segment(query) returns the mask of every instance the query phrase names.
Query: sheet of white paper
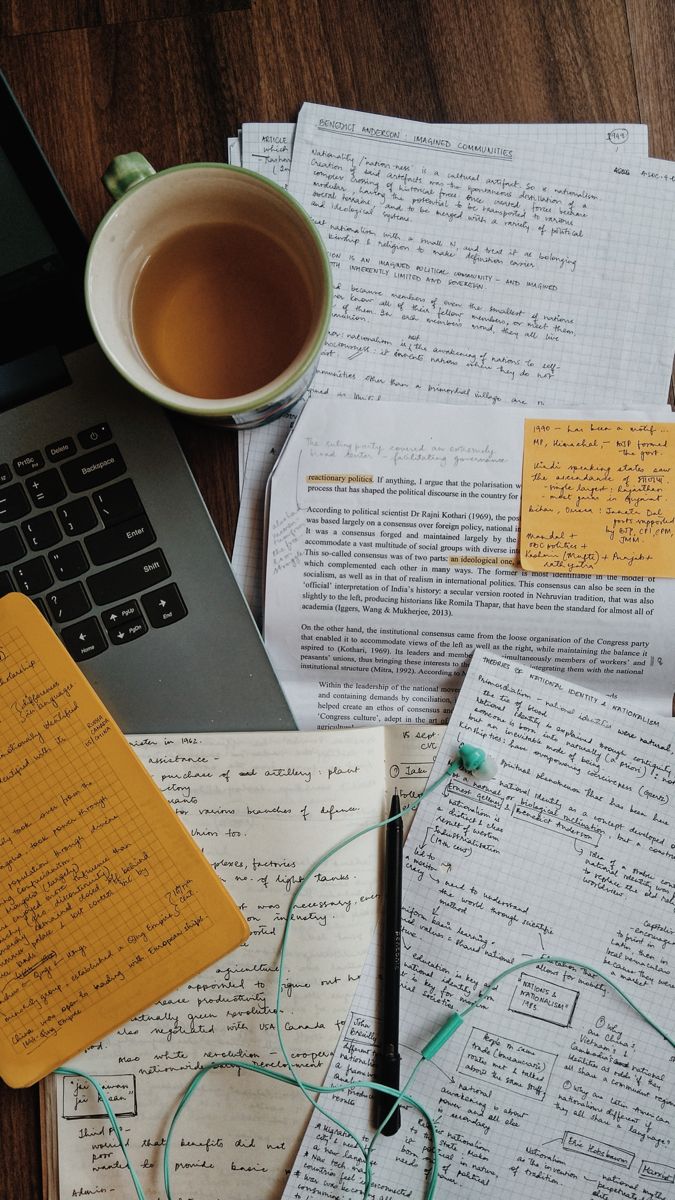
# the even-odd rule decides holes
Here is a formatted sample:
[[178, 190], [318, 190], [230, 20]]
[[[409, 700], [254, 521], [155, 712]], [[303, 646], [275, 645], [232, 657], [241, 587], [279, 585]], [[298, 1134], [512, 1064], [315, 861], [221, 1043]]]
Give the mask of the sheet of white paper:
[[[434, 779], [446, 768], [450, 743], [462, 740], [489, 749], [500, 763], [500, 778], [486, 785], [459, 775], [423, 800], [406, 841], [403, 904], [401, 1006], [402, 1084], [420, 1057], [420, 1051], [453, 1012], [462, 1010], [506, 967], [545, 954], [581, 960], [611, 976], [660, 1026], [673, 1033], [675, 966], [673, 807], [675, 724], [496, 657], [476, 653], [439, 754]], [[549, 964], [528, 966], [510, 975], [466, 1020], [431, 1060], [423, 1064], [409, 1091], [433, 1114], [439, 1133], [440, 1168], [437, 1196], [477, 1200], [487, 1195], [506, 1200], [610, 1200], [667, 1200], [675, 1182], [675, 1053], [610, 988], [586, 970]], [[363, 1161], [337, 1129], [313, 1117], [283, 1199], [361, 1197]], [[399, 1133], [376, 1142], [372, 1200], [422, 1197], [429, 1160], [424, 1121], [407, 1109]], [[378, 1033], [377, 943], [375, 938], [327, 1083], [372, 1077]], [[323, 1103], [369, 1141], [370, 1102], [356, 1091]]]
[[[670, 715], [675, 674], [675, 642], [670, 631], [675, 592], [675, 580], [588, 576], [565, 576], [526, 572], [516, 565], [524, 420], [532, 410], [496, 408], [457, 407], [429, 402], [419, 407], [393, 401], [342, 400], [338, 406], [317, 397], [306, 407], [271, 479], [264, 640], [297, 721], [310, 728], [320, 724], [353, 724], [359, 706], [335, 708], [330, 684], [426, 687], [430, 707], [437, 687], [445, 689], [437, 719], [447, 710], [447, 688], [458, 689], [474, 648], [500, 651], [540, 669], [554, 671]], [[430, 711], [402, 711], [398, 717], [370, 701], [358, 715], [364, 721], [433, 719]]]
[[[274, 1030], [277, 954], [289, 898], [301, 876], [322, 852], [344, 836], [384, 816], [394, 779], [405, 797], [415, 797], [424, 785], [440, 740], [440, 729], [373, 730], [323, 735], [273, 733], [135, 736], [129, 740], [246, 913], [252, 935], [243, 947], [81, 1056], [74, 1064], [106, 1083], [148, 1200], [164, 1200], [161, 1178], [162, 1150], [170, 1116], [197, 1069], [220, 1057], [234, 1056], [265, 1066], [284, 1069]], [[377, 834], [358, 841], [307, 887], [296, 911], [285, 978], [283, 1024], [288, 1045], [300, 1074], [320, 1083], [331, 1056], [367, 950], [375, 918], [378, 851]], [[176, 1200], [277, 1200], [307, 1118], [308, 1104], [292, 1089], [246, 1072], [212, 1071], [191, 1100], [174, 1137], [171, 1173]], [[132, 1185], [97, 1098], [86, 1081], [58, 1078], [60, 1200], [80, 1195], [100, 1195], [127, 1200]]]
[[[242, 166], [241, 141], [241, 130], [239, 135], [235, 137], [228, 137], [226, 142], [227, 154], [227, 162], [231, 165], [238, 166]], [[238, 474], [240, 498], [242, 489], [245, 470], [245, 447], [241, 440], [242, 439], [238, 439]]]
[[[243, 123], [241, 130], [240, 153], [240, 165], [263, 175], [282, 187], [287, 188], [295, 127], [295, 123]], [[277, 427], [275, 421], [269, 426], [261, 427], [260, 431], [242, 430], [238, 434], [240, 496], [243, 490], [248, 453], [253, 435], [259, 431], [262, 435], [261, 444], [277, 445], [274, 433], [270, 434]], [[245, 500], [242, 509], [240, 506], [241, 534], [240, 543], [245, 542], [244, 527], [251, 523], [255, 529], [259, 514], [248, 513], [249, 506]], [[256, 569], [259, 575], [260, 568], [259, 543]], [[243, 549], [241, 543], [237, 552], [235, 544], [235, 553], [238, 560]], [[238, 579], [240, 569], [238, 564], [234, 569]]]
[[[260, 626], [262, 617], [262, 574], [264, 486], [272, 466], [288, 435], [295, 417], [294, 412], [258, 429], [239, 431], [238, 440], [240, 505], [232, 556], [232, 565], [235, 576], [246, 597], [254, 617]], [[295, 127], [295, 123], [243, 123], [242, 128], [242, 165], [248, 169], [256, 170], [286, 189], [288, 184]], [[295, 409], [301, 410], [303, 400]]]
[[[262, 527], [264, 483], [301, 409], [301, 401], [292, 414], [258, 430], [240, 432], [240, 509], [232, 561], [235, 575], [259, 624], [262, 617]], [[430, 149], [423, 154], [424, 170], [434, 169], [438, 154], [432, 143], [448, 139], [487, 140], [533, 151], [540, 146], [573, 146], [578, 150], [598, 152], [615, 162], [640, 161], [647, 153], [647, 126], [586, 125], [415, 125], [429, 137]], [[261, 170], [281, 184], [287, 184], [295, 126], [269, 126], [252, 124], [243, 126], [243, 166]], [[364, 328], [364, 289], [346, 294], [345, 285], [346, 263], [340, 253], [341, 230], [337, 230], [328, 245], [337, 279], [336, 312], [342, 315], [336, 320]], [[416, 351], [410, 360], [401, 355], [398, 361], [388, 361], [395, 380], [392, 387], [410, 377], [411, 366], [417, 384], [425, 369], [432, 370], [432, 356], [416, 342]], [[399, 301], [400, 284], [389, 269], [378, 277], [378, 285], [390, 306], [380, 321], [390, 325]], [[347, 240], [365, 261], [371, 257], [365, 250], [372, 242], [371, 221], [352, 221]], [[326, 379], [332, 379], [341, 363], [351, 380], [354, 347], [329, 349]], [[415, 305], [405, 316], [407, 333], [417, 328], [424, 316]], [[440, 238], [450, 254], [456, 233], [443, 227]], [[512, 266], [525, 288], [531, 264]], [[408, 127], [410, 123], [387, 119], [386, 130], [395, 133]], [[418, 158], [411, 154], [411, 170], [422, 170]], [[411, 196], [407, 206], [417, 213], [418, 197]], [[339, 195], [333, 199], [339, 215], [345, 205]], [[441, 271], [429, 286], [436, 297]], [[322, 210], [314, 214], [327, 235]], [[394, 258], [394, 248], [387, 242], [387, 260]], [[489, 402], [487, 393], [476, 397], [479, 403]], [[366, 380], [365, 394], [372, 394], [371, 381]], [[321, 390], [323, 374], [320, 366], [317, 383]], [[421, 348], [423, 371], [418, 371]], [[434, 247], [429, 247], [429, 258], [434, 257]], [[386, 385], [387, 371], [379, 382]], [[311, 105], [311, 112], [325, 112]], [[401, 236], [395, 229], [395, 245]], [[306, 113], [303, 127], [307, 138]], [[499, 337], [497, 327], [490, 334]], [[423, 396], [420, 389], [412, 398]]]
[[[635, 159], [649, 156], [648, 127], [644, 124], [616, 125], [590, 122], [586, 123], [534, 123], [526, 124], [500, 123], [468, 125], [449, 123], [426, 126], [440, 136], [475, 138], [507, 142], [511, 139], [529, 139], [540, 144], [552, 140], [559, 145], [571, 144], [580, 149], [613, 154], [620, 161], [627, 157]], [[241, 134], [242, 165], [273, 179], [282, 186], [287, 186], [290, 174], [296, 123], [262, 123], [242, 123]]]
[[295, 127], [295, 123], [242, 123], [242, 165], [263, 175], [284, 187], [288, 185]]
[[667, 404], [675, 336], [675, 164], [656, 160], [631, 160], [600, 154], [581, 154], [575, 145], [477, 139], [439, 133], [422, 124], [305, 104], [296, 129], [289, 187], [319, 225], [331, 258], [336, 287], [333, 317], [317, 384], [374, 398], [391, 397], [392, 389], [411, 390], [411, 398], [553, 407], [622, 408]]

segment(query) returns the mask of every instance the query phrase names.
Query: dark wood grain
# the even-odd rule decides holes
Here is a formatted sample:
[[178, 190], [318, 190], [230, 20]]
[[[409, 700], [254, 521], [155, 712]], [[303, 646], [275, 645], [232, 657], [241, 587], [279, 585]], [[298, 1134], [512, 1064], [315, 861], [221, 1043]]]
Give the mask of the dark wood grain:
[[675, 5], [657, 0], [627, 0], [627, 11], [640, 113], [640, 120], [648, 124], [650, 132], [650, 155], [675, 160]]
[[38, 1087], [13, 1091], [0, 1082], [0, 1200], [40, 1200], [42, 1188], [41, 1158]]
[[[668, 0], [387, 0], [254, 0], [250, 4], [203, 0], [9, 0], [0, 7], [0, 62], [36, 130], [86, 232], [91, 235], [108, 203], [98, 178], [110, 158], [124, 150], [139, 149], [159, 168], [178, 162], [225, 158], [225, 140], [243, 120], [294, 120], [301, 102], [310, 100], [424, 120], [473, 122], [648, 121], [652, 153], [675, 159], [675, 6]], [[0, 1085], [0, 1200], [40, 1200], [40, 1159], [36, 1088], [16, 1093]], [[237, 509], [236, 441], [233, 435], [182, 420], [175, 427], [226, 547], [231, 548]]]
[[31, 0], [30, 4], [22, 0], [6, 0], [0, 12], [0, 35], [19, 36], [32, 33], [51, 33], [68, 29], [87, 28], [118, 23], [162, 19], [179, 16], [189, 16], [250, 7], [251, 0]]
[[[641, 121], [648, 124], [650, 155], [675, 161], [675, 4], [662, 4], [660, 0], [627, 0], [628, 21], [631, 40]], [[675, 411], [675, 376], [671, 383], [669, 401], [671, 408]], [[673, 700], [673, 713], [675, 716], [675, 694]], [[670, 86], [664, 86], [666, 80], [670, 81]]]

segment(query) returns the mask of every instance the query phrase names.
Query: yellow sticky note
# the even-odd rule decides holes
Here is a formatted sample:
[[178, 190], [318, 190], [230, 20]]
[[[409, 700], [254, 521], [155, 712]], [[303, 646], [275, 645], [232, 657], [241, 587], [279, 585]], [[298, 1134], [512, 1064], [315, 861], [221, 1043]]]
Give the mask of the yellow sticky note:
[[33, 603], [19, 594], [0, 598], [0, 1074], [12, 1087], [29, 1085], [161, 998], [246, 939], [249, 928], [239, 909], [82, 674]]
[[527, 419], [525, 424], [520, 541], [521, 566], [527, 570], [556, 573], [593, 574], [645, 577], [675, 577], [675, 423], [624, 421]]

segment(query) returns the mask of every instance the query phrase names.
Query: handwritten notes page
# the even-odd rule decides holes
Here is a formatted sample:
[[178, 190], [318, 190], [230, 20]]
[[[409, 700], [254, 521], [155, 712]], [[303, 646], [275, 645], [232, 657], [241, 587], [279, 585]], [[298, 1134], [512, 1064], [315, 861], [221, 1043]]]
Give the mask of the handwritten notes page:
[[[417, 281], [409, 279], [413, 264], [407, 261], [408, 245], [401, 230], [420, 221], [419, 197], [413, 191], [390, 219], [391, 237], [385, 219], [374, 227], [372, 213], [347, 213], [349, 187], [342, 195], [338, 173], [330, 171], [330, 199], [317, 201], [316, 215], [327, 243], [336, 285], [335, 315], [312, 391], [322, 394], [357, 390], [361, 394], [418, 400], [427, 398], [494, 403], [494, 391], [485, 382], [495, 374], [483, 360], [479, 370], [455, 339], [462, 336], [456, 315], [465, 296], [477, 330], [499, 357], [504, 350], [502, 384], [512, 383], [514, 341], [529, 346], [543, 337], [544, 317], [537, 316], [530, 330], [505, 329], [510, 314], [496, 311], [490, 322], [479, 319], [481, 297], [488, 285], [472, 278], [448, 280], [446, 266], [457, 266], [457, 240], [484, 237], [493, 245], [494, 227], [483, 229], [468, 213], [466, 222], [457, 211], [442, 226], [433, 242], [421, 247], [423, 274]], [[583, 157], [591, 152], [620, 168], [647, 159], [647, 126], [615, 126], [590, 123], [578, 124], [414, 125], [425, 136], [408, 155], [403, 134], [410, 124], [387, 118], [381, 128], [394, 138], [406, 161], [405, 173], [411, 188], [438, 169], [439, 144], [462, 139], [468, 148], [474, 144], [508, 148], [504, 153], [531, 156], [541, 149], [572, 148]], [[233, 569], [258, 622], [262, 616], [262, 523], [264, 484], [301, 408], [302, 400], [289, 415], [261, 428], [239, 433], [241, 503], [233, 556]], [[242, 165], [262, 172], [283, 185], [288, 184], [295, 125], [245, 124], [242, 128]], [[561, 232], [549, 240], [563, 244], [566, 253], [543, 258], [552, 276], [546, 289], [532, 259], [510, 255], [511, 286], [537, 298], [537, 305], [556, 296], [560, 277], [576, 271], [576, 257], [564, 265], [572, 238]], [[430, 342], [423, 335], [432, 305], [434, 309], [433, 328], [439, 339], [451, 336], [458, 349], [455, 363], [438, 358], [437, 338]], [[387, 337], [372, 339], [375, 364], [365, 358], [364, 328], [373, 324], [384, 328]], [[360, 159], [371, 148], [379, 155], [378, 147], [357, 135], [348, 149]], [[309, 164], [297, 168], [291, 190], [299, 187], [306, 204], [309, 198], [305, 177]], [[454, 377], [449, 391], [425, 383], [439, 372]], [[569, 330], [552, 334], [549, 346], [565, 354]], [[381, 264], [375, 269], [374, 228], [377, 234]], [[382, 297], [381, 315], [371, 310], [376, 296]], [[346, 328], [353, 329], [356, 342], [344, 343]], [[316, 167], [315, 188], [321, 188], [321, 166]], [[380, 118], [350, 115], [380, 125]], [[540, 404], [540, 394], [521, 402]], [[333, 112], [311, 106], [311, 112]], [[334, 207], [334, 224], [327, 221]], [[576, 405], [576, 396], [563, 402]], [[409, 395], [400, 390], [410, 383]], [[441, 304], [440, 294], [451, 293]], [[475, 260], [482, 258], [476, 245]]]
[[675, 423], [527, 420], [525, 426], [520, 542], [521, 565], [527, 569], [568, 574], [599, 574], [608, 572], [631, 576], [675, 577]]
[[[648, 127], [643, 124], [615, 125], [604, 123], [589, 122], [585, 123], [495, 123], [467, 125], [456, 123], [427, 124], [424, 128], [437, 136], [494, 141], [507, 143], [511, 140], [541, 144], [573, 145], [581, 151], [608, 154], [620, 162], [627, 158], [642, 159], [648, 156]], [[292, 123], [269, 123], [247, 122], [241, 126], [241, 165], [265, 175], [286, 187], [290, 174], [296, 125]]]
[[[483, 409], [428, 403], [415, 409], [401, 402], [345, 400], [336, 405], [316, 397], [304, 410], [271, 478], [265, 628], [266, 644], [300, 726], [439, 719], [458, 688], [474, 648], [497, 650], [530, 664], [636, 700], [669, 716], [675, 675], [675, 645], [670, 630], [675, 585], [669, 580], [584, 576], [564, 577], [523, 571], [516, 563], [524, 421], [528, 411], [493, 409], [487, 422]], [[387, 689], [414, 688], [410, 707]]]
[[[437, 779], [448, 761], [450, 742], [462, 740], [487, 748], [500, 763], [499, 779], [483, 785], [464, 775], [423, 800], [406, 843], [403, 904], [401, 1016], [402, 1080], [407, 1078], [423, 1047], [453, 1011], [462, 1010], [505, 967], [546, 953], [584, 961], [608, 974], [660, 1025], [673, 1034], [675, 959], [673, 815], [675, 724], [494, 656], [475, 654], [432, 775]], [[675, 1184], [675, 1053], [611, 989], [586, 970], [545, 963], [514, 972], [469, 1016], [435, 1057], [421, 1067], [410, 1092], [430, 1110], [438, 1126], [441, 1163], [438, 1195], [474, 1200], [487, 1194], [519, 1200], [604, 1200], [616, 1196], [639, 1200], [666, 1200]], [[283, 1200], [361, 1196], [362, 1162], [337, 1129], [313, 1118]], [[407, 1109], [398, 1135], [377, 1141], [372, 1199], [421, 1197], [430, 1154], [422, 1120]], [[373, 945], [327, 1082], [373, 1076], [373, 1047], [377, 1045], [377, 945]], [[348, 1093], [327, 1103], [342, 1120], [368, 1138], [370, 1102]]]
[[313, 390], [378, 398], [437, 399], [456, 404], [517, 404], [535, 407], [630, 408], [636, 403], [666, 407], [672, 365], [675, 318], [675, 164], [584, 153], [562, 142], [547, 146], [441, 133], [423, 124], [305, 104], [297, 123], [289, 188], [316, 221], [328, 247], [336, 283], [332, 324]]
[[12, 1086], [29, 1085], [241, 943], [249, 933], [244, 918], [51, 628], [30, 599], [14, 593], [0, 599], [0, 1075]]
[[[394, 779], [403, 797], [413, 799], [424, 785], [439, 745], [440, 729], [383, 729], [316, 734], [283, 733], [132, 737], [132, 744], [218, 873], [232, 882], [252, 930], [248, 943], [82, 1056], [75, 1063], [107, 1084], [148, 1200], [163, 1198], [161, 1153], [170, 1117], [196, 1069], [224, 1056], [237, 1056], [267, 1067], [284, 1069], [274, 1030], [276, 977], [280, 937], [291, 893], [310, 865], [337, 840], [386, 815]], [[330, 1060], [364, 960], [375, 921], [380, 838], [373, 833], [331, 861], [306, 888], [298, 906], [289, 944], [283, 1003], [283, 1034], [300, 1074], [320, 1083]], [[175, 1200], [278, 1200], [310, 1110], [297, 1091], [251, 1074], [224, 1069], [210, 1073], [191, 1100], [176, 1132], [171, 1171]], [[114, 1200], [128, 1200], [130, 1181], [97, 1099], [84, 1080], [58, 1079], [60, 1192], [55, 1189], [48, 1200], [72, 1198], [83, 1185]]]

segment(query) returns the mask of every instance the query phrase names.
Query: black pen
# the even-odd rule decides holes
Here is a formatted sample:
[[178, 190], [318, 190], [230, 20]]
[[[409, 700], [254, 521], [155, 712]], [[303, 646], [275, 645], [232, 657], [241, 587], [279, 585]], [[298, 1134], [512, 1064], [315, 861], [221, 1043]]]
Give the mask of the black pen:
[[[398, 1090], [400, 1083], [399, 1022], [400, 992], [402, 871], [403, 857], [403, 836], [399, 795], [395, 792], [391, 800], [390, 817], [398, 817], [386, 826], [382, 960], [381, 1013], [381, 1049], [377, 1082]], [[385, 1093], [377, 1093], [376, 1111], [378, 1127], [392, 1109], [396, 1099]], [[391, 1135], [399, 1130], [401, 1122], [399, 1106], [381, 1130], [384, 1135]]]

